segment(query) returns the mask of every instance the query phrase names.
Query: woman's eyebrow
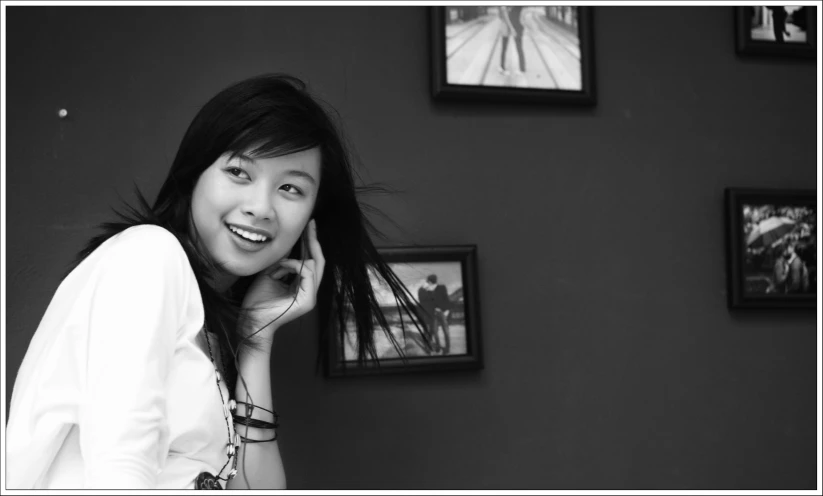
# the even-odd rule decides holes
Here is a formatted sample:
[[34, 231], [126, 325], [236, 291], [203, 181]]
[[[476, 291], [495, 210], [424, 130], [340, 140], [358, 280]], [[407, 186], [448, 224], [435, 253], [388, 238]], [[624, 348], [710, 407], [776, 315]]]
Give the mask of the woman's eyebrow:
[[286, 171], [286, 175], [300, 177], [304, 178], [309, 181], [312, 185], [316, 186], [316, 181], [312, 175], [304, 171], [295, 169], [291, 169]]
[[245, 162], [248, 162], [254, 164], [256, 160], [252, 157], [244, 153], [239, 153], [234, 156]]

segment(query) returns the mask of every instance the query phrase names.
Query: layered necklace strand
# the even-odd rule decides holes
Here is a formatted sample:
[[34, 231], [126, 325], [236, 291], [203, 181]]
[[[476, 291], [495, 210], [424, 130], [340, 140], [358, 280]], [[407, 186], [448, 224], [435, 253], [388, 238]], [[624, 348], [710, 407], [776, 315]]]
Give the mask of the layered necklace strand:
[[[227, 461], [218, 473], [218, 475], [209, 480], [210, 473], [205, 477], [198, 477], [198, 483], [203, 486], [202, 489], [220, 489], [218, 484], [216, 488], [217, 480], [223, 480], [227, 482], [235, 477], [237, 473], [237, 451], [240, 447], [240, 440], [238, 435], [235, 431], [234, 439], [232, 439], [231, 426], [231, 417], [232, 413], [236, 408], [236, 404], [235, 400], [231, 399], [229, 394], [229, 403], [226, 402], [220, 384], [222, 380], [222, 376], [214, 359], [208, 331], [204, 324], [203, 330], [207, 344], [210, 361], [214, 367], [217, 386], [223, 407], [223, 411], [227, 426], [228, 440], [226, 451], [227, 457]], [[231, 462], [232, 468], [226, 478], [219, 476]]]

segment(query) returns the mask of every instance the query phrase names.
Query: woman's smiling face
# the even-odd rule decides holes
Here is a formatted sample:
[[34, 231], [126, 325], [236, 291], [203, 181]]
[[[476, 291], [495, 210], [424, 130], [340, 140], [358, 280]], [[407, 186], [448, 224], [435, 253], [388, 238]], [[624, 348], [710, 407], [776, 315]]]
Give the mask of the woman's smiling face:
[[192, 217], [204, 248], [216, 263], [222, 264], [225, 273], [217, 277], [222, 290], [238, 277], [256, 274], [288, 255], [311, 218], [319, 189], [321, 155], [318, 147], [287, 155], [268, 158], [252, 158], [246, 154], [231, 159], [228, 153], [224, 154], [202, 173], [195, 186], [192, 197]]

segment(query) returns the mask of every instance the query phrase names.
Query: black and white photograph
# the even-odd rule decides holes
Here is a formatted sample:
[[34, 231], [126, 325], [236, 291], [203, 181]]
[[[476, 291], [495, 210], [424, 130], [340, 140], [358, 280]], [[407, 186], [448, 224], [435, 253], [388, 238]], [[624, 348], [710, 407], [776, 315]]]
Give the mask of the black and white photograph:
[[738, 52], [744, 54], [757, 54], [814, 57], [816, 7], [805, 5], [792, 6], [788, 5], [760, 5], [756, 6], [735, 7], [735, 17], [737, 36]]
[[733, 275], [730, 279], [730, 305], [735, 306], [764, 306], [769, 307], [792, 306], [813, 306], [816, 298], [817, 269], [816, 250], [816, 207], [813, 193], [795, 192], [762, 192], [739, 190], [730, 190], [727, 194], [730, 227], [736, 231], [730, 238], [729, 252]]
[[574, 6], [495, 5], [432, 7], [433, 51], [432, 56], [435, 97], [469, 97], [540, 100], [559, 102], [593, 103], [591, 16], [590, 8]]
[[[383, 315], [390, 327], [393, 341], [383, 330], [375, 319], [374, 343], [380, 367], [393, 371], [408, 370], [425, 370], [444, 368], [475, 368], [480, 366], [479, 318], [477, 312], [473, 247], [419, 247], [415, 248], [381, 248], [380, 253], [412, 297], [414, 317], [400, 310], [393, 294], [374, 271], [370, 271], [370, 278], [375, 295]], [[357, 366], [357, 338], [354, 320], [350, 318], [346, 326], [344, 342], [336, 344], [334, 352], [329, 354], [338, 358], [335, 368], [344, 360], [347, 373]]]
[[[0, 493], [222, 490], [259, 493], [623, 493], [648, 492], [821, 493], [822, 282], [817, 276], [821, 156], [821, 65], [804, 58], [823, 42], [821, 1], [787, 0], [749, 9], [747, 1], [327, 1], [305, 0], [111, 1], [0, 0], [0, 122], [4, 125], [0, 148], [0, 301], [5, 430], [0, 437]], [[735, 50], [738, 24], [746, 56]]]

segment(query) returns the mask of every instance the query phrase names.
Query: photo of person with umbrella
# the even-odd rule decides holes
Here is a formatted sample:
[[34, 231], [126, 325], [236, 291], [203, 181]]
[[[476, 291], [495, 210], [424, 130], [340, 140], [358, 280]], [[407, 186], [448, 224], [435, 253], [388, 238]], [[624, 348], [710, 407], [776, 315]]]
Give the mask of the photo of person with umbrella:
[[775, 262], [774, 271], [774, 288], [775, 292], [785, 294], [794, 294], [807, 292], [809, 288], [809, 272], [806, 264], [798, 255], [796, 250], [797, 241], [790, 236], [780, 244], [780, 255]]
[[808, 293], [814, 291], [815, 261], [808, 255], [814, 250], [815, 234], [815, 215], [812, 208], [803, 207], [765, 205], [746, 205], [744, 209], [745, 259], [744, 267], [745, 289], [747, 294], [766, 294], [779, 295]]
[[747, 246], [751, 248], [763, 247], [767, 247], [771, 246], [782, 239], [785, 235], [793, 231], [796, 225], [795, 221], [786, 217], [770, 217], [757, 224], [747, 238]]

